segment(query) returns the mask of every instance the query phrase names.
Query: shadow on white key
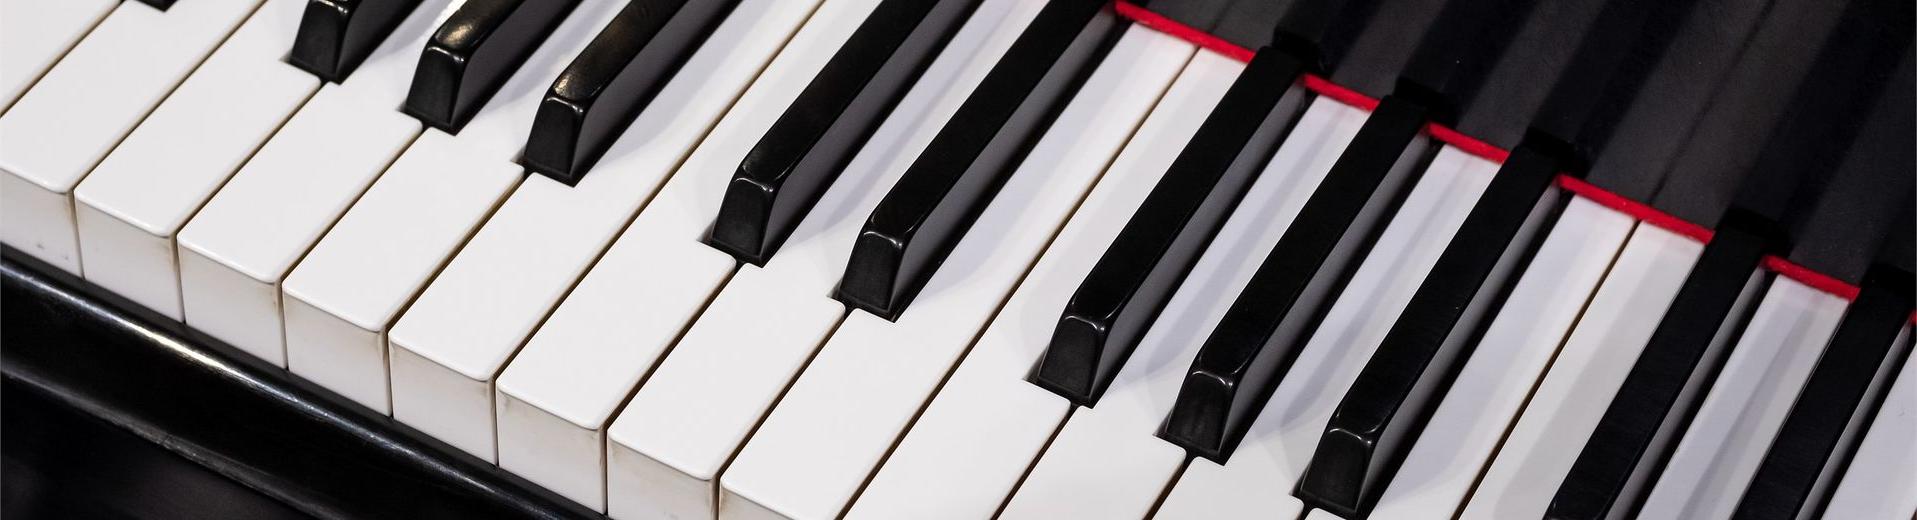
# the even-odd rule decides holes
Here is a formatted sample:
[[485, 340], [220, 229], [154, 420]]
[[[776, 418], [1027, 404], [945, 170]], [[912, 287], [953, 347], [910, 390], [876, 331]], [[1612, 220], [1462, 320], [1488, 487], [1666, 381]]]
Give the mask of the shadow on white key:
[[533, 176], [522, 182], [388, 331], [394, 418], [488, 461], [496, 460], [493, 380], [518, 348], [684, 158], [816, 7], [816, 1], [748, 0], [736, 8], [615, 142], [590, 176], [570, 187], [544, 176]]
[[[1911, 355], [1893, 375], [1895, 379], [1888, 393], [1852, 456], [1823, 512], [1827, 519], [1892, 519], [1917, 518], [1917, 473], [1911, 470], [1917, 467], [1917, 431], [1917, 355]], [[1908, 324], [1896, 340], [1905, 343], [1911, 342], [1912, 330]]]
[[88, 280], [172, 319], [182, 319], [178, 267], [172, 239], [184, 224], [255, 151], [319, 88], [321, 80], [281, 60], [292, 46], [308, 1], [300, 0], [269, 0], [119, 145], [74, 191], [82, 264]]
[[853, 312], [796, 381], [722, 477], [721, 515], [728, 517], [834, 518], [841, 514], [898, 437], [1021, 278], [1091, 186], [1100, 177], [1192, 54], [1192, 46], [1136, 26], [1118, 41], [999, 192], [912, 305], [895, 323], [864, 312]]
[[1636, 516], [1642, 519], [1729, 519], [1835, 329], [1849, 302], [1782, 276], [1774, 280], [1726, 361]]
[[81, 273], [73, 204], [70, 195], [75, 186], [260, 4], [260, 0], [199, 0], [180, 3], [164, 13], [141, 2], [122, 2], [0, 118], [0, 178], [0, 237], [9, 245], [73, 274]]
[[1663, 228], [1639, 225], [1531, 397], [1467, 503], [1462, 518], [1489, 519], [1541, 517], [1586, 441], [1702, 251], [1703, 244]]
[[1437, 512], [1458, 510], [1528, 396], [1622, 248], [1637, 222], [1632, 217], [1576, 196], [1567, 205], [1453, 383], [1370, 515], [1374, 519], [1423, 519]]
[[500, 198], [525, 178], [524, 170], [515, 162], [545, 91], [562, 69], [619, 10], [620, 1], [594, 0], [579, 4], [456, 135], [429, 127], [364, 193], [283, 281], [287, 369], [383, 414], [389, 410], [385, 341], [387, 326], [496, 206]]
[[1458, 230], [1497, 170], [1498, 164], [1446, 146], [1438, 152], [1307, 342], [1227, 463], [1221, 465], [1207, 459], [1194, 459], [1173, 486], [1157, 516], [1170, 519], [1231, 518], [1283, 518], [1298, 515], [1304, 505], [1290, 494], [1311, 457], [1333, 411]]
[[[830, 296], [844, 270], [857, 231], [881, 198], [963, 102], [1044, 3], [1036, 0], [987, 0], [981, 4], [795, 230], [782, 249], [763, 267], [744, 265], [661, 362], [608, 428], [607, 479], [609, 512], [616, 517], [711, 517], [717, 514], [715, 479], [800, 369], [847, 313], [845, 307]], [[701, 216], [708, 223], [716, 211]]]
[[[1069, 412], [1071, 403], [1024, 380], [1045, 348], [1056, 325], [1056, 315], [1226, 91], [1243, 64], [1208, 52], [1204, 61], [1186, 66], [1196, 47], [1163, 33], [1134, 28], [1124, 36], [1136, 47], [1177, 58], [1181, 71], [1166, 69], [1169, 90], [1144, 94], [1158, 99], [1151, 112], [1002, 309], [857, 498], [846, 516], [853, 518], [985, 518], [994, 513]], [[1106, 63], [1116, 63], [1120, 47]]]
[[4, 113], [22, 94], [98, 23], [119, 4], [114, 0], [3, 0], [0, 4], [0, 56], [0, 113]]
[[737, 264], [731, 256], [701, 243], [730, 180], [742, 160], [793, 101], [818, 72], [878, 4], [877, 0], [826, 0], [818, 8], [626, 229], [500, 374], [496, 387], [499, 466], [581, 503], [605, 511], [605, 428], [616, 410], [729, 277]]
[[188, 222], [176, 238], [181, 300], [186, 324], [278, 366], [286, 365], [279, 284], [292, 267], [405, 148], [421, 134], [420, 122], [397, 111], [409, 88], [412, 74], [432, 29], [459, 7], [455, 0], [426, 24], [416, 11], [401, 30], [381, 44], [344, 83], [323, 85]]
[[[1199, 347], [1292, 221], [1365, 120], [1366, 112], [1322, 97], [1312, 102], [1258, 179], [1252, 185], [1168, 302], [1150, 331], [1145, 335], [1095, 406], [1074, 411], [1011, 497], [1002, 515], [1006, 518], [1141, 518], [1148, 512], [1185, 460], [1184, 450], [1155, 436], [1157, 428], [1168, 413], [1182, 379]], [[1228, 58], [1202, 51], [1188, 68], [1220, 66]], [[1232, 62], [1231, 75], [1244, 65]]]

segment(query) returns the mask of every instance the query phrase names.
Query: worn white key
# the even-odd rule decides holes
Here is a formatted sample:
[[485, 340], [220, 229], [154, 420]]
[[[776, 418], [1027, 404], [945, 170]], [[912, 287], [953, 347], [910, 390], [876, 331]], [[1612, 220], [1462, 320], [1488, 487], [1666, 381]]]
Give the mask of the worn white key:
[[429, 128], [378, 179], [286, 278], [283, 287], [288, 369], [377, 411], [389, 412], [385, 338], [388, 325], [496, 206], [501, 197], [524, 179], [523, 170], [515, 161], [548, 85], [620, 9], [620, 1], [590, 0], [579, 5], [523, 63], [457, 135]]
[[[1153, 435], [1168, 412], [1186, 369], [1202, 343], [1329, 170], [1364, 121], [1366, 112], [1325, 98], [1314, 101], [1191, 270], [1099, 401], [1092, 408], [1075, 410], [1015, 492], [1003, 513], [1005, 518], [1045, 518], [1068, 517], [1125, 518], [1143, 517], [1185, 458], [1184, 450]], [[1202, 52], [1192, 66], [1221, 57]]]
[[[1858, 447], [1825, 508], [1823, 519], [1858, 519], [1875, 518], [1892, 519], [1917, 518], [1917, 470], [1917, 444], [1911, 441], [1917, 438], [1917, 356], [1908, 356], [1900, 369], [1894, 369], [1895, 382], [1883, 382], [1892, 385]], [[1903, 343], [1911, 341], [1911, 328], [1906, 326], [1896, 341]]]
[[[1043, 352], [1054, 328], [1057, 313], [1223, 95], [1243, 65], [1208, 52], [1205, 58], [1184, 67], [1160, 98], [1148, 116], [1018, 288], [869, 483], [848, 512], [848, 518], [984, 518], [993, 514], [1070, 410], [1069, 402], [1024, 380]], [[1132, 29], [1126, 37], [1151, 40], [1153, 46], [1189, 59], [1196, 47], [1158, 32]]]
[[877, 4], [878, 0], [827, 0], [819, 7], [647, 205], [500, 374], [496, 387], [499, 465], [576, 501], [605, 510], [605, 427], [627, 396], [732, 273], [737, 265], [733, 258], [700, 242], [713, 219], [730, 178], [744, 158], [802, 90], [792, 86], [808, 84]]
[[114, 0], [6, 0], [0, 3], [0, 114], [4, 111], [119, 3]]
[[0, 199], [0, 238], [11, 246], [77, 275], [81, 270], [71, 193], [74, 187], [259, 5], [260, 0], [204, 0], [180, 3], [165, 13], [139, 2], [122, 2], [0, 118], [0, 169], [8, 175]]
[[1636, 229], [1504, 441], [1465, 507], [1461, 517], [1494, 519], [1542, 516], [1583, 446], [1702, 251], [1702, 243], [1661, 228], [1641, 225]]
[[805, 218], [766, 267], [743, 266], [646, 381], [609, 428], [608, 467], [609, 510], [614, 517], [710, 517], [717, 514], [715, 478], [847, 310], [829, 295], [843, 273], [857, 231], [879, 200], [963, 102], [1044, 3], [1036, 0], [987, 0], [981, 4]]
[[318, 89], [321, 80], [281, 60], [292, 46], [307, 2], [303, 0], [269, 0], [130, 134], [74, 191], [82, 265], [89, 281], [168, 317], [182, 319], [178, 268], [172, 238], [200, 206]]
[[1568, 204], [1446, 394], [1369, 518], [1413, 520], [1458, 510], [1525, 401], [1637, 224], [1632, 217], [1576, 196]]
[[1747, 486], [1841, 318], [1848, 301], [1780, 276], [1774, 281], [1746, 327], [1638, 513], [1638, 519], [1730, 518]]
[[1163, 518], [1252, 517], [1275, 518], [1296, 515], [1303, 505], [1289, 494], [1311, 458], [1326, 424], [1347, 390], [1395, 322], [1495, 174], [1498, 164], [1446, 146], [1437, 154], [1314, 332], [1226, 465], [1195, 458], [1175, 484], [1158, 514]]
[[1191, 46], [1139, 26], [1118, 41], [950, 255], [945, 268], [931, 278], [911, 309], [893, 323], [862, 312], [853, 313], [821, 350], [722, 476], [721, 514], [727, 517], [833, 518], [840, 514], [924, 403], [1026, 271], [1094, 181], [1098, 179], [1191, 55]]
[[280, 284], [284, 276], [379, 174], [421, 133], [420, 122], [397, 111], [409, 89], [411, 76], [432, 29], [459, 7], [459, 0], [446, 5], [433, 20], [403, 37], [387, 38], [344, 83], [325, 85], [190, 219], [176, 238], [183, 312], [187, 324], [274, 364], [285, 366]]
[[574, 188], [538, 175], [521, 184], [390, 329], [393, 413], [397, 419], [486, 460], [496, 460], [492, 380], [517, 349], [653, 193], [816, 7], [817, 1], [746, 0], [723, 22], [651, 103], [616, 142], [596, 168]]

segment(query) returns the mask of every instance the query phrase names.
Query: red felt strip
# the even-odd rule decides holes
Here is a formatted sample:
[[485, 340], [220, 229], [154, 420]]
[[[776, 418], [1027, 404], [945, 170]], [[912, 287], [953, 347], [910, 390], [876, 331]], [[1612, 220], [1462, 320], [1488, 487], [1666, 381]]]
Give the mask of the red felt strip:
[[[1657, 209], [1647, 204], [1624, 197], [1574, 177], [1561, 175], [1556, 182], [1566, 190], [1647, 223], [1707, 243], [1713, 234], [1711, 230]], [[1201, 47], [1240, 61], [1249, 61], [1254, 54], [1251, 50], [1164, 16], [1126, 0], [1115, 0], [1114, 7], [1119, 15], [1136, 23], [1190, 42]], [[1859, 289], [1855, 286], [1776, 256], [1767, 256], [1762, 264], [1765, 268], [1810, 287], [1850, 300], [1855, 300]], [[1509, 157], [1509, 151], [1445, 126], [1428, 125], [1427, 131], [1432, 138], [1470, 154], [1501, 163]], [[1319, 95], [1365, 110], [1376, 109], [1378, 99], [1311, 74], [1304, 79], [1305, 86]], [[1912, 312], [1911, 321], [1917, 324], [1917, 312]]]

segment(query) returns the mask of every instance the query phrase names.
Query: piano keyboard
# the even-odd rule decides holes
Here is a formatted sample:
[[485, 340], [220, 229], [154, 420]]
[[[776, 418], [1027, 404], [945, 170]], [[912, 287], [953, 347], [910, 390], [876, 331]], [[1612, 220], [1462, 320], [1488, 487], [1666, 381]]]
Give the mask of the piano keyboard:
[[0, 0], [0, 232], [10, 256], [72, 275], [437, 441], [450, 456], [492, 466], [609, 518], [1845, 518], [1917, 518], [1917, 361], [1913, 361], [1913, 5], [1903, 0], [1501, 0], [216, 0]]

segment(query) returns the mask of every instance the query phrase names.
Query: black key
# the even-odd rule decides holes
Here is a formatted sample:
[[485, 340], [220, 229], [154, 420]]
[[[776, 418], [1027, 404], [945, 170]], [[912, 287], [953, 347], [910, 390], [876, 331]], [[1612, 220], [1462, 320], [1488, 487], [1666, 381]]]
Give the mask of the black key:
[[426, 125], [455, 134], [496, 91], [503, 83], [581, 0], [468, 0], [446, 19], [428, 41], [418, 65], [407, 97], [401, 108], [402, 112], [419, 119]]
[[1431, 155], [1428, 138], [1421, 134], [1429, 113], [1422, 105], [1389, 95], [1377, 107], [1201, 347], [1182, 385], [1160, 436], [1199, 456], [1224, 463], [1320, 319], [1403, 196], [1420, 176]]
[[1785, 219], [1822, 191], [1828, 167], [1857, 134], [1860, 121], [1894, 103], [1895, 96], [1880, 96], [1893, 73], [1908, 68], [1910, 29], [1904, 21], [1912, 14], [1910, 3], [1893, 0], [1862, 0], [1850, 4], [1822, 49], [1807, 81], [1792, 97], [1791, 104], [1716, 231], [1562, 483], [1547, 512], [1547, 518], [1580, 519], [1612, 518], [1633, 515], [1693, 413], [1742, 327], [1748, 301], [1761, 284], [1753, 273], [1761, 258], [1790, 244]]
[[143, 3], [147, 4], [162, 11], [166, 10], [174, 4], [176, 0], [138, 0]]
[[1560, 168], [1558, 159], [1521, 146], [1504, 164], [1378, 348], [1339, 403], [1295, 492], [1307, 505], [1354, 519], [1374, 505], [1419, 433], [1419, 426], [1437, 405], [1461, 361], [1469, 356], [1483, 320], [1493, 314], [1550, 222], [1563, 207], [1563, 198], [1550, 188]]
[[645, 106], [659, 92], [734, 7], [739, 0], [631, 0], [558, 76], [539, 105], [522, 162], [528, 169], [568, 185], [576, 185]]
[[288, 62], [326, 81], [337, 83], [345, 80], [370, 54], [419, 4], [421, 0], [308, 0]]
[[1095, 265], [1068, 302], [1032, 382], [1081, 405], [1091, 405], [1103, 391], [1237, 203], [1274, 154], [1309, 96], [1299, 83], [1304, 65], [1289, 54], [1267, 47], [1256, 54]]
[[914, 83], [978, 4], [980, 0], [886, 0], [869, 15], [745, 157], [729, 184], [707, 243], [747, 263], [763, 266]]
[[1102, 0], [1053, 0], [1048, 2], [871, 214], [858, 235], [846, 271], [834, 297], [855, 309], [861, 309], [889, 320], [897, 319], [1030, 149], [1126, 27]]
[[[1870, 424], [1911, 344], [1899, 338], [1914, 308], [1912, 288], [1917, 282], [1907, 270], [1879, 263], [1867, 275], [1858, 299], [1851, 304], [1744, 492], [1733, 518], [1759, 520], [1813, 518], [1819, 513], [1862, 436]], [[1909, 241], [1908, 232], [1897, 239]]]

